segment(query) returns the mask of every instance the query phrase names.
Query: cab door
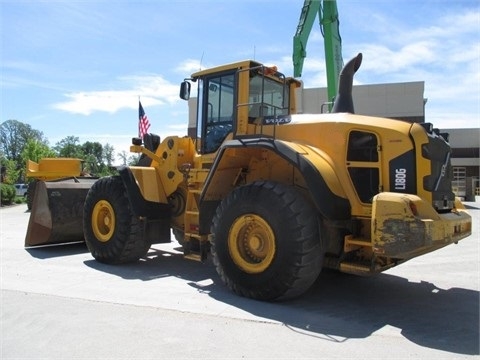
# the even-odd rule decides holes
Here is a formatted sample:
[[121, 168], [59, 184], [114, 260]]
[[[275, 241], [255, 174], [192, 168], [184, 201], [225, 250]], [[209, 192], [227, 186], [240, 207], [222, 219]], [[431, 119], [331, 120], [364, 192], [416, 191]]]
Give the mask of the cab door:
[[236, 87], [235, 72], [229, 72], [221, 74], [217, 74], [205, 77], [201, 80], [199, 86], [201, 86], [199, 93], [200, 97], [198, 101], [197, 118], [197, 152], [204, 154], [213, 153], [219, 148], [229, 133], [233, 132], [233, 125], [235, 114]]

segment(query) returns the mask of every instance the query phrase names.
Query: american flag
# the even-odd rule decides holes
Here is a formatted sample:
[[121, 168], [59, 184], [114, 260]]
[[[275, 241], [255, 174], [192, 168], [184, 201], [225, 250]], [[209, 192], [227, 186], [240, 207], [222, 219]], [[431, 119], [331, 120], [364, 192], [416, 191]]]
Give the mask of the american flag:
[[148, 131], [150, 127], [150, 125], [149, 121], [147, 117], [140, 101], [139, 102], [139, 126], [138, 124], [139, 130], [139, 137], [143, 139], [144, 133], [145, 135]]

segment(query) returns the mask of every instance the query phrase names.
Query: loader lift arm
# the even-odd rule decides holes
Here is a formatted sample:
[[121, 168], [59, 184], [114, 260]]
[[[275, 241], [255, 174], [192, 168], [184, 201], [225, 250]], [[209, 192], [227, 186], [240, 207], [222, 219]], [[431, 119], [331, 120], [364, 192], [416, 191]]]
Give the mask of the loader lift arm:
[[318, 12], [320, 27], [324, 40], [325, 59], [327, 78], [327, 86], [328, 100], [333, 101], [337, 91], [339, 73], [343, 67], [342, 48], [342, 42], [339, 30], [339, 17], [336, 2], [335, 0], [327, 0], [323, 1], [317, 0], [305, 0], [302, 9], [298, 26], [293, 41], [293, 55], [294, 77], [300, 77], [302, 74], [303, 64], [306, 57], [306, 48], [308, 39], [313, 26], [314, 21]]

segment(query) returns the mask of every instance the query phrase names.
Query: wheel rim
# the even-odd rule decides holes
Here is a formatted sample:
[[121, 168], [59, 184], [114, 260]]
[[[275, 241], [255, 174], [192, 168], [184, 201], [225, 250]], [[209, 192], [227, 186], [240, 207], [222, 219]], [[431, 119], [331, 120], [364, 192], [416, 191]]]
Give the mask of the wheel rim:
[[112, 237], [115, 227], [115, 216], [114, 209], [108, 201], [102, 200], [95, 204], [92, 215], [92, 228], [96, 238], [101, 242], [108, 242]]
[[230, 254], [235, 264], [242, 270], [248, 273], [254, 274], [263, 272], [269, 267], [273, 260], [276, 251], [275, 242], [275, 235], [268, 223], [264, 219], [257, 215], [251, 214], [246, 214], [237, 218], [232, 225], [228, 238], [228, 246]]

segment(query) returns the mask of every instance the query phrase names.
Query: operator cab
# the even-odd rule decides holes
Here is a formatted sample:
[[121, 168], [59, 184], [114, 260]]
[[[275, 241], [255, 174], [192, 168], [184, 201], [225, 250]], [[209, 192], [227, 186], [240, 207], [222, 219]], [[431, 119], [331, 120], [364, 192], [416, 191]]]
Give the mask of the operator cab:
[[294, 108], [294, 104], [290, 101], [290, 84], [294, 83], [296, 88], [297, 83], [294, 79], [286, 78], [273, 67], [268, 67], [253, 61], [241, 62], [193, 74], [191, 79], [187, 79], [181, 84], [180, 97], [185, 100], [189, 100], [191, 85], [189, 80], [198, 82], [196, 142], [198, 152], [204, 154], [215, 153], [231, 133], [233, 137], [248, 135], [248, 124], [264, 125], [265, 120], [273, 124], [275, 120], [289, 115]]

